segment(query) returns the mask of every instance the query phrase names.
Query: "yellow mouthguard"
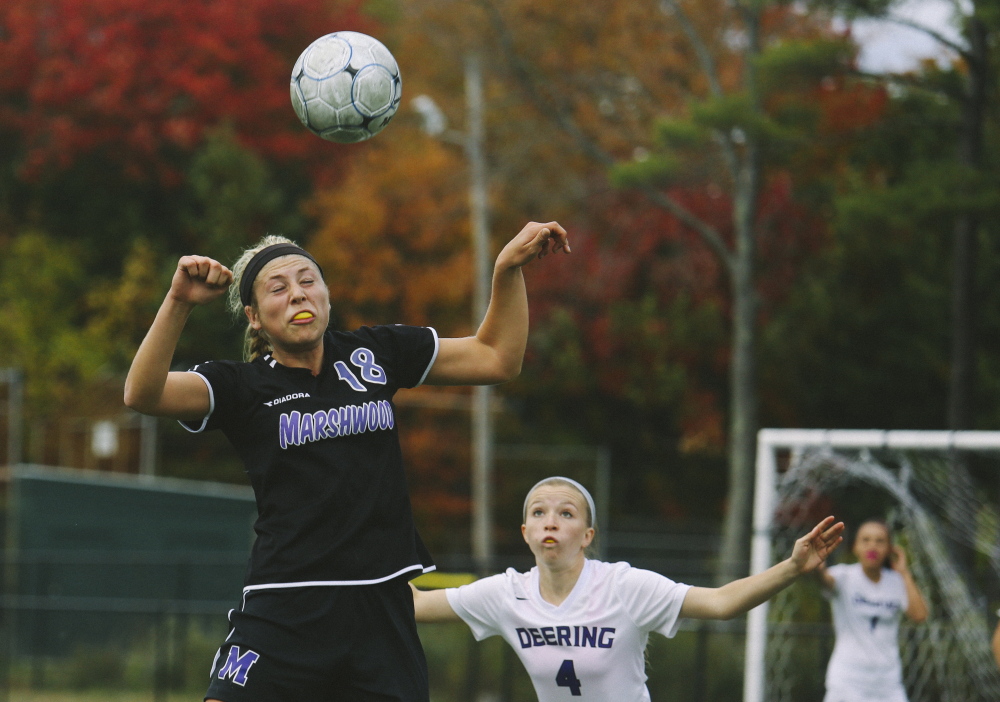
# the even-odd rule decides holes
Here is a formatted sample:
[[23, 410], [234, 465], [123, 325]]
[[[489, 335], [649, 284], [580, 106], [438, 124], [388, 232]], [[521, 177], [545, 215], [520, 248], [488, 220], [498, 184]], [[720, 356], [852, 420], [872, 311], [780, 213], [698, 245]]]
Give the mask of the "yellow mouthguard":
[[314, 314], [304, 311], [297, 314], [293, 317], [293, 320], [312, 318]]

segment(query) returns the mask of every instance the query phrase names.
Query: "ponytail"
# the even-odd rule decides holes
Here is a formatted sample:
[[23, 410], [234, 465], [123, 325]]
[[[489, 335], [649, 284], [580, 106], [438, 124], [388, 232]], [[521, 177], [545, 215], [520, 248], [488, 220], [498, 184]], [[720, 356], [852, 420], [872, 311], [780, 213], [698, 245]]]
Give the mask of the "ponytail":
[[271, 353], [272, 349], [270, 342], [262, 331], [254, 328], [248, 324], [244, 334], [244, 361], [249, 362]]
[[[244, 250], [232, 267], [234, 279], [227, 292], [227, 306], [235, 319], [242, 320], [247, 323], [244, 335], [244, 360], [248, 362], [272, 352], [272, 346], [265, 333], [252, 327], [246, 318], [245, 309], [240, 294], [241, 283], [248, 264], [255, 254], [269, 246], [285, 243], [294, 244], [292, 240], [280, 235], [267, 235], [253, 246]], [[256, 299], [252, 297], [249, 305], [256, 308]]]

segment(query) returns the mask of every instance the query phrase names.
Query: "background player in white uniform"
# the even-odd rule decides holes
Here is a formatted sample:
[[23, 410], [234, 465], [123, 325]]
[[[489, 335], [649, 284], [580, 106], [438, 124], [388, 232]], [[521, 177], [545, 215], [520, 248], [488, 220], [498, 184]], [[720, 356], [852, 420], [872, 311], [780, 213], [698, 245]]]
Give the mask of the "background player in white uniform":
[[676, 633], [679, 618], [728, 619], [744, 613], [786, 587], [801, 574], [814, 570], [841, 541], [842, 524], [829, 517], [796, 542], [791, 558], [763, 572], [718, 588], [691, 587], [625, 563], [607, 563], [586, 558], [585, 551], [595, 536], [593, 499], [584, 487], [568, 478], [555, 477], [542, 480], [527, 494], [522, 535], [535, 556], [536, 566], [524, 574], [512, 569], [459, 588], [434, 591], [413, 591], [417, 619], [421, 622], [465, 620], [478, 640], [499, 634], [515, 649], [531, 678], [540, 702], [568, 700], [641, 702], [649, 700], [643, 654], [651, 631], [671, 637]]
[[[991, 644], [994, 657], [998, 667], [1000, 667], [1000, 620], [998, 623], [993, 633]], [[1000, 617], [1000, 610], [997, 611], [997, 616]]]
[[309, 253], [283, 238], [270, 237], [240, 257], [230, 303], [247, 318], [248, 363], [207, 362], [188, 372], [170, 372], [171, 359], [191, 309], [214, 301], [234, 283], [234, 273], [217, 261], [200, 255], [180, 258], [167, 294], [134, 359], [126, 381], [125, 404], [142, 413], [181, 420], [190, 430], [221, 429], [244, 460], [258, 503], [257, 533], [241, 605], [230, 615], [234, 627], [214, 662], [208, 698], [225, 702], [386, 701], [426, 702], [428, 698], [426, 664], [416, 631], [407, 579], [434, 567], [414, 528], [391, 401], [396, 389], [422, 384], [494, 384], [518, 375], [528, 334], [528, 306], [521, 266], [552, 251], [569, 251], [566, 232], [558, 223], [528, 223], [496, 258], [490, 307], [475, 337], [439, 340], [434, 329], [391, 325], [340, 333], [328, 330], [331, 300], [319, 266]]
[[859, 561], [854, 564], [839, 564], [828, 568], [820, 567], [817, 572], [831, 602], [836, 641], [827, 669], [825, 702], [906, 702], [907, 698], [903, 684], [898, 642], [898, 625], [903, 615], [916, 622], [924, 621], [928, 614], [926, 604], [908, 569], [905, 552], [899, 546], [893, 546], [889, 526], [880, 520], [869, 520], [858, 526], [853, 545], [853, 552]]

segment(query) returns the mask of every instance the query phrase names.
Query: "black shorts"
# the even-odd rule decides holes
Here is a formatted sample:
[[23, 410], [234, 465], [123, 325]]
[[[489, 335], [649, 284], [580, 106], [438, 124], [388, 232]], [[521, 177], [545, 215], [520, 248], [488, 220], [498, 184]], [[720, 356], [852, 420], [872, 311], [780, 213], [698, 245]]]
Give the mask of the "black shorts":
[[215, 657], [206, 698], [228, 702], [429, 702], [427, 666], [416, 628], [411, 590], [405, 577], [373, 585], [298, 587], [256, 590], [245, 593], [241, 608], [229, 614], [233, 629]]

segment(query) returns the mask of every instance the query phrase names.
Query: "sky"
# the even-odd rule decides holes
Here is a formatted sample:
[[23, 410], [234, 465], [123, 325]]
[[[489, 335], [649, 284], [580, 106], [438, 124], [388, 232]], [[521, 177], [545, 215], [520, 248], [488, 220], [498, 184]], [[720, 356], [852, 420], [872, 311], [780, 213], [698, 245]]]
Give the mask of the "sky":
[[[860, 68], [873, 72], [900, 72], [912, 69], [924, 58], [933, 58], [946, 62], [953, 56], [935, 40], [918, 31], [885, 21], [862, 20], [854, 22], [852, 29], [855, 38], [862, 48], [859, 58]], [[950, 0], [908, 0], [899, 7], [898, 15], [925, 25], [954, 40], [958, 40], [958, 33], [950, 22], [955, 4]]]

